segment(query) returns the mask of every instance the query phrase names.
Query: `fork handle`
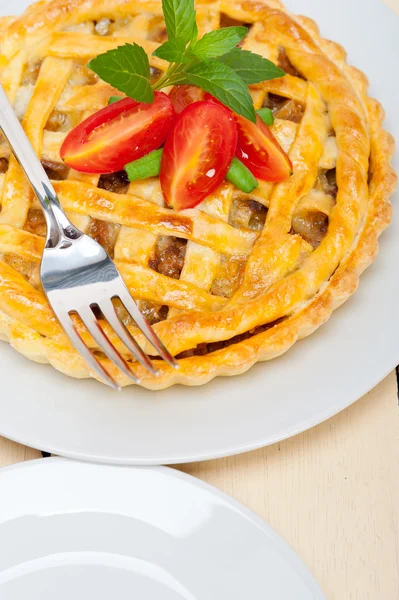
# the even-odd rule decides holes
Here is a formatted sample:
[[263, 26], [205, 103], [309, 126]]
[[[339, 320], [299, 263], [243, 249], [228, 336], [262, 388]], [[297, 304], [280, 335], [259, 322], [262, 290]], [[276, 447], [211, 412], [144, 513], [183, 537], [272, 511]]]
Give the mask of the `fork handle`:
[[47, 247], [54, 247], [59, 243], [61, 238], [65, 236], [69, 238], [76, 239], [82, 235], [70, 222], [63, 211], [55, 191], [41, 163], [31, 145], [12, 107], [2, 86], [0, 84], [0, 128], [8, 142], [16, 159], [25, 173], [43, 209], [47, 225]]

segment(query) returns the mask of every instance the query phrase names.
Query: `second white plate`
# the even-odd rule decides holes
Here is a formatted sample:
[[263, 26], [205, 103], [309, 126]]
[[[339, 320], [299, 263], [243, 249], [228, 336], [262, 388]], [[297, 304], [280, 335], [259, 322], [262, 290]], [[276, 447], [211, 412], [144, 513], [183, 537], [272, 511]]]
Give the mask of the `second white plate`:
[[0, 596], [2, 600], [56, 600], [86, 599], [107, 600], [111, 598], [149, 600], [262, 600], [323, 600], [324, 596], [309, 572], [288, 546], [266, 525], [246, 509], [212, 488], [190, 477], [166, 468], [133, 468], [93, 465], [62, 459], [47, 459], [23, 464], [0, 471]]

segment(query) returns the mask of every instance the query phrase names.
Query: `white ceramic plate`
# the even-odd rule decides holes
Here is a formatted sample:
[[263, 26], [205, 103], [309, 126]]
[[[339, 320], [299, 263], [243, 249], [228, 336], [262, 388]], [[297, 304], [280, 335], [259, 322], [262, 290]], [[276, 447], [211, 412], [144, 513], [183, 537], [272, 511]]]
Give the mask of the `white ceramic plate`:
[[[280, 359], [258, 365], [242, 377], [219, 379], [201, 388], [174, 387], [163, 392], [154, 393], [133, 387], [118, 395], [92, 381], [76, 381], [59, 374], [51, 368], [29, 362], [5, 344], [0, 345], [0, 433], [25, 444], [61, 454], [90, 460], [137, 464], [163, 464], [198, 460], [241, 452], [275, 442], [311, 427], [338, 412], [362, 396], [388, 374], [399, 361], [399, 320], [397, 316], [397, 301], [399, 294], [399, 213], [395, 213], [393, 225], [382, 237], [380, 257], [362, 278], [360, 289], [318, 332], [298, 344]], [[323, 34], [342, 43], [349, 51], [350, 60], [369, 74], [372, 92], [382, 100], [388, 112], [387, 128], [399, 138], [397, 59], [399, 53], [398, 18], [379, 0], [362, 0], [361, 9], [356, 1], [286, 0], [292, 10], [314, 17], [321, 27]], [[10, 12], [9, 2], [0, 1], [0, 12]], [[11, 7], [14, 11], [28, 3], [14, 0]]]
[[215, 489], [188, 476], [166, 468], [151, 468], [104, 466], [60, 459], [44, 459], [0, 470], [0, 596], [2, 600], [55, 600], [86, 599], [107, 600], [111, 598], [149, 600], [260, 600], [266, 598], [278, 600], [324, 600], [324, 595], [302, 562], [274, 531], [248, 510]]

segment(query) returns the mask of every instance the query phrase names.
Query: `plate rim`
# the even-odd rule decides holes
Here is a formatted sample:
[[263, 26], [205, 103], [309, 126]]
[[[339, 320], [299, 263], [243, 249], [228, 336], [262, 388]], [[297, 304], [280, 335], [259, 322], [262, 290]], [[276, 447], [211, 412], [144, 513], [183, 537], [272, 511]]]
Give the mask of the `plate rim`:
[[[109, 457], [99, 454], [91, 454], [71, 451], [58, 446], [39, 442], [34, 439], [20, 438], [3, 432], [0, 424], [0, 436], [18, 444], [36, 449], [40, 451], [59, 456], [51, 456], [51, 458], [64, 458], [84, 462], [111, 466], [146, 467], [161, 467], [165, 468], [169, 465], [187, 464], [230, 457], [265, 448], [301, 434], [329, 420], [357, 402], [391, 374], [399, 363], [399, 349], [398, 355], [393, 364], [382, 377], [377, 377], [371, 388], [366, 384], [364, 391], [351, 401], [335, 405], [329, 410], [320, 412], [312, 419], [305, 419], [300, 423], [290, 429], [286, 429], [284, 434], [269, 436], [255, 441], [234, 446], [230, 445], [223, 449], [216, 449], [212, 451], [206, 451], [199, 453], [180, 455], [163, 456], [161, 460], [157, 458], [128, 458], [124, 456], [117, 457]], [[33, 460], [42, 460], [38, 458]]]

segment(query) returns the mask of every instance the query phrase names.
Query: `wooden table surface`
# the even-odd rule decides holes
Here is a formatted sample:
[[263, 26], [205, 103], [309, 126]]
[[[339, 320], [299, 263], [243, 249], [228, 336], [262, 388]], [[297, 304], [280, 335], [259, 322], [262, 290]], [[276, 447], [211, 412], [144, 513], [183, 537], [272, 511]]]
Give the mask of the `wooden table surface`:
[[[324, 590], [328, 600], [399, 600], [399, 419], [397, 378], [393, 372], [385, 381], [350, 408], [316, 428], [274, 446], [240, 456], [180, 467], [184, 471], [208, 482], [228, 493], [260, 515], [279, 533], [284, 537], [312, 571]], [[40, 452], [0, 438], [0, 466], [40, 457]], [[399, 0], [385, 0], [388, 4], [399, 13]]]

